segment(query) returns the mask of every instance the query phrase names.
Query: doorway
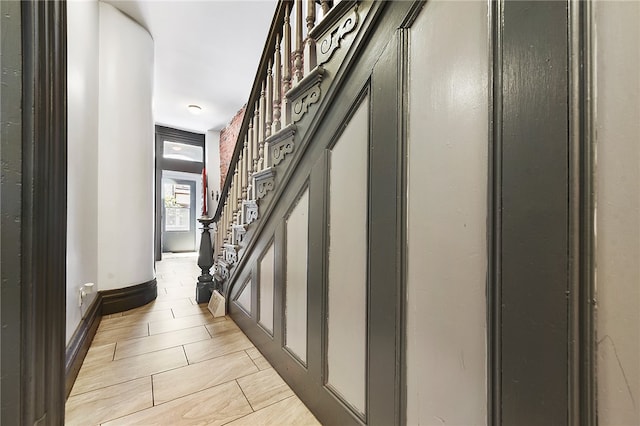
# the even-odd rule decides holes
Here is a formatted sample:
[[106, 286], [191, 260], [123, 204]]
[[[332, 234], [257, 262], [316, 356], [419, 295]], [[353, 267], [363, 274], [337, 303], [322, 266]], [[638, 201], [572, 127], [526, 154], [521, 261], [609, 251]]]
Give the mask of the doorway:
[[162, 174], [162, 232], [161, 238], [162, 244], [162, 252], [186, 252], [195, 251], [197, 246], [197, 218], [202, 209], [202, 198], [198, 192], [202, 187], [202, 176], [197, 174], [171, 171], [164, 170]]
[[204, 193], [202, 177], [205, 156], [204, 135], [160, 126], [156, 126], [156, 180], [155, 261], [161, 260], [163, 252], [194, 252], [198, 246], [197, 218], [202, 211]]

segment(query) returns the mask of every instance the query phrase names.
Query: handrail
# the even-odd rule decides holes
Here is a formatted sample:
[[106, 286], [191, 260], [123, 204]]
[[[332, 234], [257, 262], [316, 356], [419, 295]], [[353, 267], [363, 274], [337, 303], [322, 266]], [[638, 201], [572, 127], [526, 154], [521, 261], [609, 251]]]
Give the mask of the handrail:
[[313, 37], [317, 14], [321, 13], [321, 20], [327, 15], [335, 3], [331, 0], [280, 0], [275, 11], [244, 114], [216, 210], [212, 219], [216, 222], [215, 253], [219, 258], [216, 262], [216, 268], [223, 267], [222, 276], [229, 275], [224, 273], [224, 267], [238, 261], [238, 251], [247, 231], [247, 226], [258, 218], [258, 203], [273, 186], [276, 167], [288, 151], [282, 145], [287, 137], [293, 137], [295, 130], [293, 122], [300, 118], [294, 115], [292, 108], [293, 101], [284, 94], [293, 94], [292, 88], [301, 88], [318, 73], [316, 49], [316, 42]]
[[285, 8], [291, 4], [292, 0], [281, 0], [278, 4], [272, 20], [267, 39], [258, 67], [254, 80], [241, 126], [239, 131], [234, 150], [220, 195], [219, 202], [213, 217], [214, 223], [219, 220], [231, 185], [245, 137], [253, 114], [251, 109], [261, 95], [262, 85], [270, 60], [275, 52], [275, 41], [282, 30], [282, 24], [284, 20], [285, 12]]

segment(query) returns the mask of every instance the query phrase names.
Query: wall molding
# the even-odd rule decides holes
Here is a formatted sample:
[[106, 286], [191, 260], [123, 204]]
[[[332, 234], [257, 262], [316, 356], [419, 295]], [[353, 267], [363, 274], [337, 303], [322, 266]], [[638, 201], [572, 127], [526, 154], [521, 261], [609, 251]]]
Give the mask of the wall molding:
[[569, 120], [570, 131], [569, 140], [570, 159], [569, 170], [569, 242], [572, 253], [569, 276], [569, 287], [571, 295], [569, 301], [569, 424], [596, 425], [597, 421], [596, 358], [595, 301], [596, 288], [595, 283], [595, 185], [594, 180], [595, 158], [595, 133], [594, 120], [595, 106], [594, 67], [593, 12], [591, 2], [581, 2], [577, 0], [568, 0], [569, 10], [569, 93], [570, 97]]
[[100, 291], [99, 296], [101, 299], [101, 315], [106, 315], [121, 312], [142, 306], [156, 299], [157, 295], [157, 282], [155, 278], [144, 283], [119, 289]]
[[[67, 216], [67, 64], [66, 49], [67, 41], [66, 2], [57, 0], [45, 2], [21, 2], [15, 7], [2, 5], [2, 64], [18, 81], [3, 77], [2, 194], [2, 304], [2, 409], [0, 422], [4, 424], [47, 425], [62, 424], [64, 419], [65, 361]], [[15, 100], [22, 108], [13, 110]], [[5, 212], [8, 204], [16, 206]], [[10, 140], [4, 140], [7, 129]], [[5, 104], [5, 95], [11, 103]], [[21, 128], [21, 132], [9, 128]]]
[[157, 283], [156, 278], [141, 284], [113, 290], [99, 291], [66, 348], [65, 359], [65, 398], [68, 398], [84, 360], [99, 326], [102, 316], [124, 311], [142, 306], [156, 299], [157, 295]]
[[502, 400], [501, 385], [502, 378], [501, 371], [501, 273], [501, 234], [502, 212], [501, 208], [502, 190], [502, 89], [503, 70], [502, 55], [502, 32], [503, 0], [499, 0], [491, 3], [489, 10], [488, 38], [489, 42], [489, 68], [488, 72], [490, 85], [489, 94], [489, 129], [488, 140], [489, 151], [487, 204], [488, 208], [487, 239], [487, 351], [487, 424], [494, 425], [500, 425]]
[[78, 328], [74, 334], [66, 348], [65, 361], [65, 397], [68, 398], [87, 353], [95, 335], [101, 320], [101, 316], [102, 298], [100, 293], [98, 293], [86, 314], [81, 321]]
[[[576, 347], [579, 327], [575, 303], [577, 298], [574, 272], [579, 269], [577, 224], [579, 183], [575, 178], [575, 129], [571, 121], [576, 103], [570, 86], [576, 70], [571, 68], [570, 19], [566, 2], [513, 2], [497, 1], [491, 9], [492, 86], [490, 143], [491, 155], [489, 190], [490, 251], [488, 280], [489, 358], [489, 424], [586, 424], [578, 418], [575, 385], [579, 375]], [[544, 180], [530, 178], [523, 170], [535, 170]], [[529, 124], [535, 121], [546, 124], [533, 129]]]

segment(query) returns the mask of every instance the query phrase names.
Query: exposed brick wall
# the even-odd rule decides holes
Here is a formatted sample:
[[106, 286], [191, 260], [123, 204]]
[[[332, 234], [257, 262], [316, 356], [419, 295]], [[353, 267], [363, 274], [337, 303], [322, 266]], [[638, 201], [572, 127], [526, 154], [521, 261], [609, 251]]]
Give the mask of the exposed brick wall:
[[220, 186], [222, 189], [226, 177], [233, 154], [240, 129], [246, 109], [246, 105], [240, 109], [225, 128], [221, 130], [219, 147], [220, 151]]

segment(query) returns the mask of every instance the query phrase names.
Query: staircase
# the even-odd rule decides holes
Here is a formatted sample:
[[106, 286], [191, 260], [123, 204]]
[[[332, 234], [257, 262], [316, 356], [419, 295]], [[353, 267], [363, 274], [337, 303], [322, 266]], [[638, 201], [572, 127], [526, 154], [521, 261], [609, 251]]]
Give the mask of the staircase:
[[384, 255], [400, 248], [399, 227], [386, 225], [388, 221], [397, 223], [396, 200], [400, 200], [399, 182], [400, 168], [403, 91], [398, 89], [403, 77], [401, 64], [407, 58], [399, 54], [405, 42], [400, 28], [420, 11], [423, 2], [336, 1], [304, 1], [282, 1], [278, 4], [253, 86], [214, 220], [214, 276], [222, 285], [230, 315], [318, 419], [324, 424], [397, 424], [401, 392], [399, 384], [388, 386], [401, 376], [401, 361], [396, 339], [401, 333], [401, 318], [397, 303], [401, 294], [395, 278], [400, 267], [399, 260]]
[[227, 290], [259, 226], [259, 217], [268, 215], [277, 188], [285, 186], [293, 158], [301, 156], [307, 126], [299, 127], [305, 115], [313, 115], [323, 97], [322, 89], [330, 85], [331, 76], [324, 69], [336, 51], [344, 44], [343, 40], [357, 29], [361, 13], [370, 9], [352, 1], [334, 1], [281, 1], [275, 13], [241, 127], [227, 177], [221, 193], [221, 199], [214, 217], [217, 227], [215, 242], [215, 273], [225, 284]]

